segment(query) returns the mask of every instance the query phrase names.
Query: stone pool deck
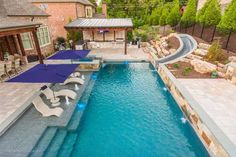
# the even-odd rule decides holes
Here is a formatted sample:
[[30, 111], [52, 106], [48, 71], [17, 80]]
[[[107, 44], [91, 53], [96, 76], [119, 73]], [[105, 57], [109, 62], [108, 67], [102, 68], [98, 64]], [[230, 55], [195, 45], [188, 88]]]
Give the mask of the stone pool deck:
[[[30, 99], [30, 98], [39, 91], [40, 87], [44, 85], [45, 84], [41, 84], [17, 83], [0, 83], [0, 136], [2, 131], [3, 132], [7, 125], [9, 125], [17, 116], [21, 114], [21, 112], [25, 110], [28, 106], [24, 104], [31, 100]], [[27, 70], [32, 67], [36, 65], [38, 63], [30, 63], [23, 67], [23, 71]]]
[[[0, 157], [26, 157], [30, 154], [37, 144], [38, 141], [48, 127], [63, 127], [67, 126], [70, 119], [76, 107], [76, 103], [80, 98], [82, 94], [86, 88], [89, 81], [91, 77], [91, 73], [83, 73], [85, 76], [85, 84], [79, 86], [80, 91], [77, 91], [77, 100], [70, 100], [70, 105], [65, 105], [65, 101], [63, 98], [61, 101], [61, 106], [64, 110], [63, 114], [59, 118], [54, 116], [50, 117], [44, 117], [31, 105], [21, 117], [0, 137]], [[65, 89], [69, 89], [74, 90], [74, 84], [63, 86], [57, 84], [52, 88], [56, 91], [62, 88]], [[40, 150], [36, 150], [36, 156], [41, 156], [47, 147], [48, 146], [44, 145]], [[49, 101], [45, 101], [48, 105], [49, 105]], [[42, 98], [45, 99], [44, 95]]]
[[124, 55], [124, 49], [122, 48], [112, 49], [114, 48], [100, 48], [98, 49], [92, 49], [90, 53], [90, 55], [96, 55], [100, 56], [106, 61], [137, 61], [148, 60], [148, 53], [144, 53], [142, 49], [143, 48], [128, 48], [128, 50], [127, 55]]
[[182, 85], [186, 86], [185, 87], [193, 97], [201, 106], [205, 111], [222, 131], [223, 131], [228, 138], [236, 145], [236, 86], [227, 81], [223, 79], [178, 79]]

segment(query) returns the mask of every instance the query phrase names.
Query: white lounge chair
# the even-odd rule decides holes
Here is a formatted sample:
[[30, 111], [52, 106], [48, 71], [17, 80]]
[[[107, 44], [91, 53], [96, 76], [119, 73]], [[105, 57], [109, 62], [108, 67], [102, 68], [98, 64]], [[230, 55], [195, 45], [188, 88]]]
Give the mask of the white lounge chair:
[[68, 80], [67, 78], [63, 84], [64, 85], [71, 84], [71, 83], [83, 85], [85, 81], [83, 79], [79, 78], [68, 78]]
[[41, 97], [38, 97], [34, 99], [32, 103], [33, 103], [33, 104], [37, 110], [38, 111], [42, 114], [43, 117], [55, 116], [60, 117], [62, 115], [63, 111], [63, 109], [59, 107], [53, 108], [49, 108], [43, 101]]
[[54, 92], [53, 90], [46, 86], [41, 88], [43, 89], [41, 90], [43, 94], [48, 98], [46, 99], [53, 99], [55, 97], [61, 97], [61, 96], [70, 98], [74, 100], [75, 100], [77, 95], [74, 91], [66, 89], [64, 89], [57, 91]]
[[75, 72], [71, 74], [70, 77], [75, 78], [76, 77], [80, 77], [81, 74], [79, 72]]

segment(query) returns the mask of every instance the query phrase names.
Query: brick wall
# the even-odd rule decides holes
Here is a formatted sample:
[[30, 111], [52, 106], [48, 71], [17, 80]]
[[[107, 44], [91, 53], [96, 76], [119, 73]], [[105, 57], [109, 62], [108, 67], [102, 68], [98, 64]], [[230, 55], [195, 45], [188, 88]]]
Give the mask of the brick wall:
[[65, 25], [68, 24], [70, 17], [73, 21], [74, 20], [78, 18], [85, 17], [85, 6], [79, 3], [32, 3], [36, 6], [40, 8], [42, 8], [43, 5], [44, 7], [44, 9], [43, 10], [50, 15], [48, 19], [48, 24], [50, 31], [52, 35], [52, 39], [53, 41], [56, 40], [57, 37], [62, 37], [66, 38], [67, 34], [66, 30], [64, 28]]

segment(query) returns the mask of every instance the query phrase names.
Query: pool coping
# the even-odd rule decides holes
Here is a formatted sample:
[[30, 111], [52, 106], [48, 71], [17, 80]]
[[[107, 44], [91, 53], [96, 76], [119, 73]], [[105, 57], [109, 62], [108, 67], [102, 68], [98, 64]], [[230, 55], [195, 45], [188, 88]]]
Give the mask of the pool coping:
[[[169, 78], [175, 86], [183, 96], [184, 98], [192, 108], [196, 111], [200, 118], [204, 123], [213, 135], [223, 147], [226, 152], [227, 152], [229, 156], [236, 156], [236, 147], [232, 142], [225, 134], [216, 124], [209, 116], [199, 104], [187, 90], [174, 76], [168, 69], [165, 65], [161, 64], [160, 64], [158, 68], [161, 68]], [[161, 75], [159, 72], [158, 73]]]
[[32, 102], [35, 98], [41, 94], [40, 90], [37, 91], [22, 105], [4, 121], [0, 124], [0, 136], [2, 136], [16, 121], [32, 106]]

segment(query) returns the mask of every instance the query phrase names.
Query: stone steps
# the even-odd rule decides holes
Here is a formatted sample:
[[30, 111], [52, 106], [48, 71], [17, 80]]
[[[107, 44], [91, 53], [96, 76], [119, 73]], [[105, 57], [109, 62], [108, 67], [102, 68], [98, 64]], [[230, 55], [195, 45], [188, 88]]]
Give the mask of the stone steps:
[[61, 146], [59, 151], [57, 155], [57, 157], [70, 157], [72, 152], [77, 139], [78, 134], [74, 132], [69, 132], [71, 133], [68, 133], [65, 139], [63, 144]]
[[54, 137], [51, 141], [43, 156], [44, 157], [56, 157], [62, 144], [63, 143], [65, 138], [67, 134], [67, 130], [61, 129], [59, 129]]
[[45, 151], [56, 134], [57, 132], [57, 128], [55, 127], [48, 127], [40, 138], [40, 139], [34, 147], [30, 154], [29, 153], [28, 157], [42, 157]]

